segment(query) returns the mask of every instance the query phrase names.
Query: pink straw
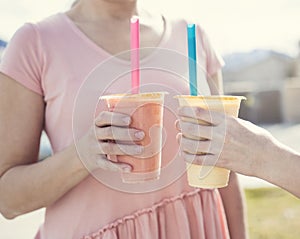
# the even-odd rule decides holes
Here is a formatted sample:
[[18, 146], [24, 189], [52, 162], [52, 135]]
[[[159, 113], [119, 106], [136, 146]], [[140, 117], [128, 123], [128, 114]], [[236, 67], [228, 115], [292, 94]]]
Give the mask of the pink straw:
[[139, 61], [140, 55], [139, 57], [140, 39], [139, 19], [136, 15], [131, 18], [131, 80], [132, 94], [137, 94], [139, 93], [140, 81], [140, 70]]

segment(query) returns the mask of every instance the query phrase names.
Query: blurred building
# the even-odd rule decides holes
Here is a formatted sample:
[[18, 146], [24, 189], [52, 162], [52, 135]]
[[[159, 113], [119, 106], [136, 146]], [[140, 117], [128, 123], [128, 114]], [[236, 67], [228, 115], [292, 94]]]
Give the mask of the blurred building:
[[[225, 93], [235, 95], [243, 95], [247, 97], [247, 100], [242, 103], [240, 114], [240, 117], [257, 124], [280, 123], [286, 121], [286, 109], [285, 111], [286, 100], [290, 101], [289, 97], [285, 98], [286, 95], [291, 95], [291, 93], [285, 90], [291, 86], [287, 86], [287, 78], [291, 78], [294, 74], [295, 69], [295, 59], [284, 54], [269, 50], [256, 50], [246, 53], [236, 53], [224, 57], [226, 64], [223, 71]], [[300, 93], [298, 97], [300, 101]]]
[[300, 108], [297, 103], [300, 102], [300, 42], [299, 40], [298, 47], [298, 55], [294, 60], [292, 64], [292, 72], [291, 76], [286, 79], [285, 84], [283, 98], [283, 107], [285, 119], [286, 122], [293, 123], [300, 123]]

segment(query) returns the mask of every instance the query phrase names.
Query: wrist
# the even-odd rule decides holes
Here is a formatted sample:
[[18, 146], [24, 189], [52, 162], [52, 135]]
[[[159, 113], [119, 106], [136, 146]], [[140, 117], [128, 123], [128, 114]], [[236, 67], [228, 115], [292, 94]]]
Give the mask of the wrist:
[[280, 144], [276, 139], [271, 136], [265, 141], [264, 148], [265, 149], [261, 156], [260, 164], [258, 164], [259, 168], [257, 168], [256, 173], [254, 176], [261, 178], [272, 183], [274, 182], [274, 178], [277, 178], [279, 174], [278, 170], [280, 170], [280, 161], [285, 158], [284, 152], [280, 146]]
[[262, 140], [258, 140], [259, 144], [257, 144], [257, 148], [259, 148], [259, 149], [254, 155], [253, 165], [252, 176], [260, 178], [265, 179], [265, 177], [271, 173], [270, 161], [272, 161], [274, 157], [273, 156], [274, 152], [275, 152], [273, 139], [271, 135], [267, 134], [268, 135], [261, 135]]
[[67, 165], [72, 168], [72, 172], [75, 174], [79, 174], [84, 176], [88, 176], [89, 172], [87, 168], [84, 164], [80, 158], [80, 156], [77, 151], [76, 146], [73, 144], [71, 145], [65, 149], [63, 153], [65, 154], [66, 162]]

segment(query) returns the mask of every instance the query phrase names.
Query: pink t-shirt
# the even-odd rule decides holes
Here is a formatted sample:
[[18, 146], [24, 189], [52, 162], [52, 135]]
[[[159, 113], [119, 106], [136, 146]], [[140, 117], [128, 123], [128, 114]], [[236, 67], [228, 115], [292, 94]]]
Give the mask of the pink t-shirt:
[[[173, 96], [177, 94], [188, 94], [189, 90], [187, 79], [188, 74], [186, 28], [187, 21], [179, 19], [165, 19], [166, 30], [158, 48], [146, 57], [141, 60], [141, 91], [168, 91], [164, 119], [166, 138], [162, 153], [163, 169], [159, 180], [142, 184], [123, 184], [120, 180], [120, 174], [101, 171], [87, 178], [46, 209], [45, 221], [38, 233], [36, 238], [48, 239], [83, 238], [184, 238], [228, 238], [227, 226], [220, 197], [217, 190], [194, 189], [188, 186], [185, 171], [185, 164], [178, 154], [175, 125], [177, 103]], [[64, 13], [59, 13], [35, 24], [26, 24], [18, 30], [8, 45], [0, 66], [0, 71], [9, 76], [27, 88], [43, 96], [46, 105], [45, 116], [45, 130], [50, 140], [54, 153], [61, 151], [81, 137], [91, 125], [98, 102], [98, 97], [104, 94], [126, 92], [130, 90], [130, 62], [112, 56], [84, 35]], [[210, 94], [207, 80], [222, 67], [222, 61], [214, 51], [204, 31], [198, 25], [197, 30], [197, 56], [199, 65], [198, 76], [198, 87], [201, 94]]]

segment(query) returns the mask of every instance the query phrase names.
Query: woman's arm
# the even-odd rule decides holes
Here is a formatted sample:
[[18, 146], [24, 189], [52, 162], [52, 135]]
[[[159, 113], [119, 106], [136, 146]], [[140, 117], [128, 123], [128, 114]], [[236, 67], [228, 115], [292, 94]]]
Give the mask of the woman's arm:
[[[221, 196], [223, 201], [224, 207], [225, 212], [228, 223], [229, 231], [231, 239], [242, 239], [247, 238], [246, 221], [244, 208], [245, 208], [244, 198], [244, 194], [239, 185], [237, 175], [233, 172], [231, 172], [228, 186], [219, 190]], [[216, 74], [212, 75], [208, 81], [210, 89], [212, 94], [215, 95], [223, 94], [223, 83], [221, 69]]]
[[[241, 119], [229, 116], [224, 116], [223, 114], [198, 108], [197, 119], [209, 121], [213, 126], [204, 126], [198, 125], [197, 137], [202, 137], [213, 134], [210, 145], [210, 152], [207, 152], [207, 146], [200, 141], [197, 144], [198, 149], [209, 154], [204, 156], [199, 155], [191, 157], [190, 155], [183, 153], [186, 161], [199, 164], [214, 165], [232, 170], [245, 175], [258, 177], [270, 182], [286, 190], [300, 198], [300, 179], [299, 175], [300, 163], [300, 153], [297, 152], [276, 140], [268, 131], [249, 122]], [[188, 109], [182, 108], [180, 114], [186, 117], [194, 117], [195, 113]], [[219, 145], [223, 145], [221, 155], [212, 152], [219, 152], [220, 148]]]
[[[253, 175], [257, 177], [261, 178], [274, 184], [288, 191], [296, 196], [300, 199], [300, 179], [299, 175], [300, 167], [300, 153], [295, 151], [288, 147], [284, 145], [268, 134], [270, 138], [271, 137], [269, 141], [266, 146], [266, 150], [260, 154], [260, 157], [247, 159], [247, 160], [252, 161], [255, 167]], [[260, 143], [259, 135], [252, 139], [252, 140], [258, 144]], [[261, 168], [256, 166], [261, 165]], [[244, 170], [247, 171], [247, 169]]]
[[[268, 131], [249, 122], [244, 120], [228, 116], [225, 119], [223, 115], [218, 113], [214, 113], [213, 119], [215, 119], [214, 126], [214, 132], [215, 136], [212, 141], [212, 146], [220, 144], [216, 141], [222, 140], [224, 143], [221, 155], [216, 159], [214, 155], [212, 155], [206, 158], [206, 162], [216, 163], [217, 166], [227, 168], [231, 170], [245, 175], [258, 177], [270, 182], [286, 190], [300, 198], [300, 179], [299, 175], [300, 165], [300, 153], [284, 145], [274, 138]], [[202, 117], [212, 113], [205, 110], [202, 110]], [[204, 129], [199, 128], [199, 132], [207, 130], [210, 131], [209, 126]], [[195, 159], [195, 161], [201, 162], [204, 158], [200, 157]], [[226, 125], [226, 139], [224, 133], [225, 123]], [[214, 146], [210, 149], [214, 152]]]
[[[39, 143], [44, 121], [44, 102], [42, 97], [26, 88], [10, 78], [0, 73], [0, 150], [1, 154], [0, 159], [0, 211], [6, 218], [11, 219], [19, 215], [50, 205], [88, 176], [88, 171], [83, 165], [81, 160], [84, 160], [86, 166], [91, 170], [99, 168], [107, 169], [112, 171], [121, 170], [130, 171], [130, 166], [126, 164], [111, 162], [104, 156], [107, 154], [124, 154], [125, 152], [132, 155], [142, 152], [133, 145], [124, 145], [119, 148], [117, 144], [107, 143], [108, 139], [124, 140], [132, 141], [138, 130], [126, 128], [130, 125], [130, 117], [122, 114], [107, 112], [103, 111], [95, 121], [95, 124], [80, 141], [76, 145], [72, 144], [63, 151], [40, 162], [37, 162], [39, 149]], [[77, 150], [80, 151], [81, 161], [78, 155]], [[141, 140], [140, 137], [134, 140]]]
[[0, 159], [0, 212], [7, 218], [11, 219], [19, 215], [51, 204], [84, 178], [89, 174], [83, 167], [77, 157], [75, 148], [71, 147], [63, 152], [38, 163], [39, 143], [44, 121], [44, 102], [41, 96], [27, 89], [1, 73], [0, 76], [0, 137], [0, 150], [1, 154]]

